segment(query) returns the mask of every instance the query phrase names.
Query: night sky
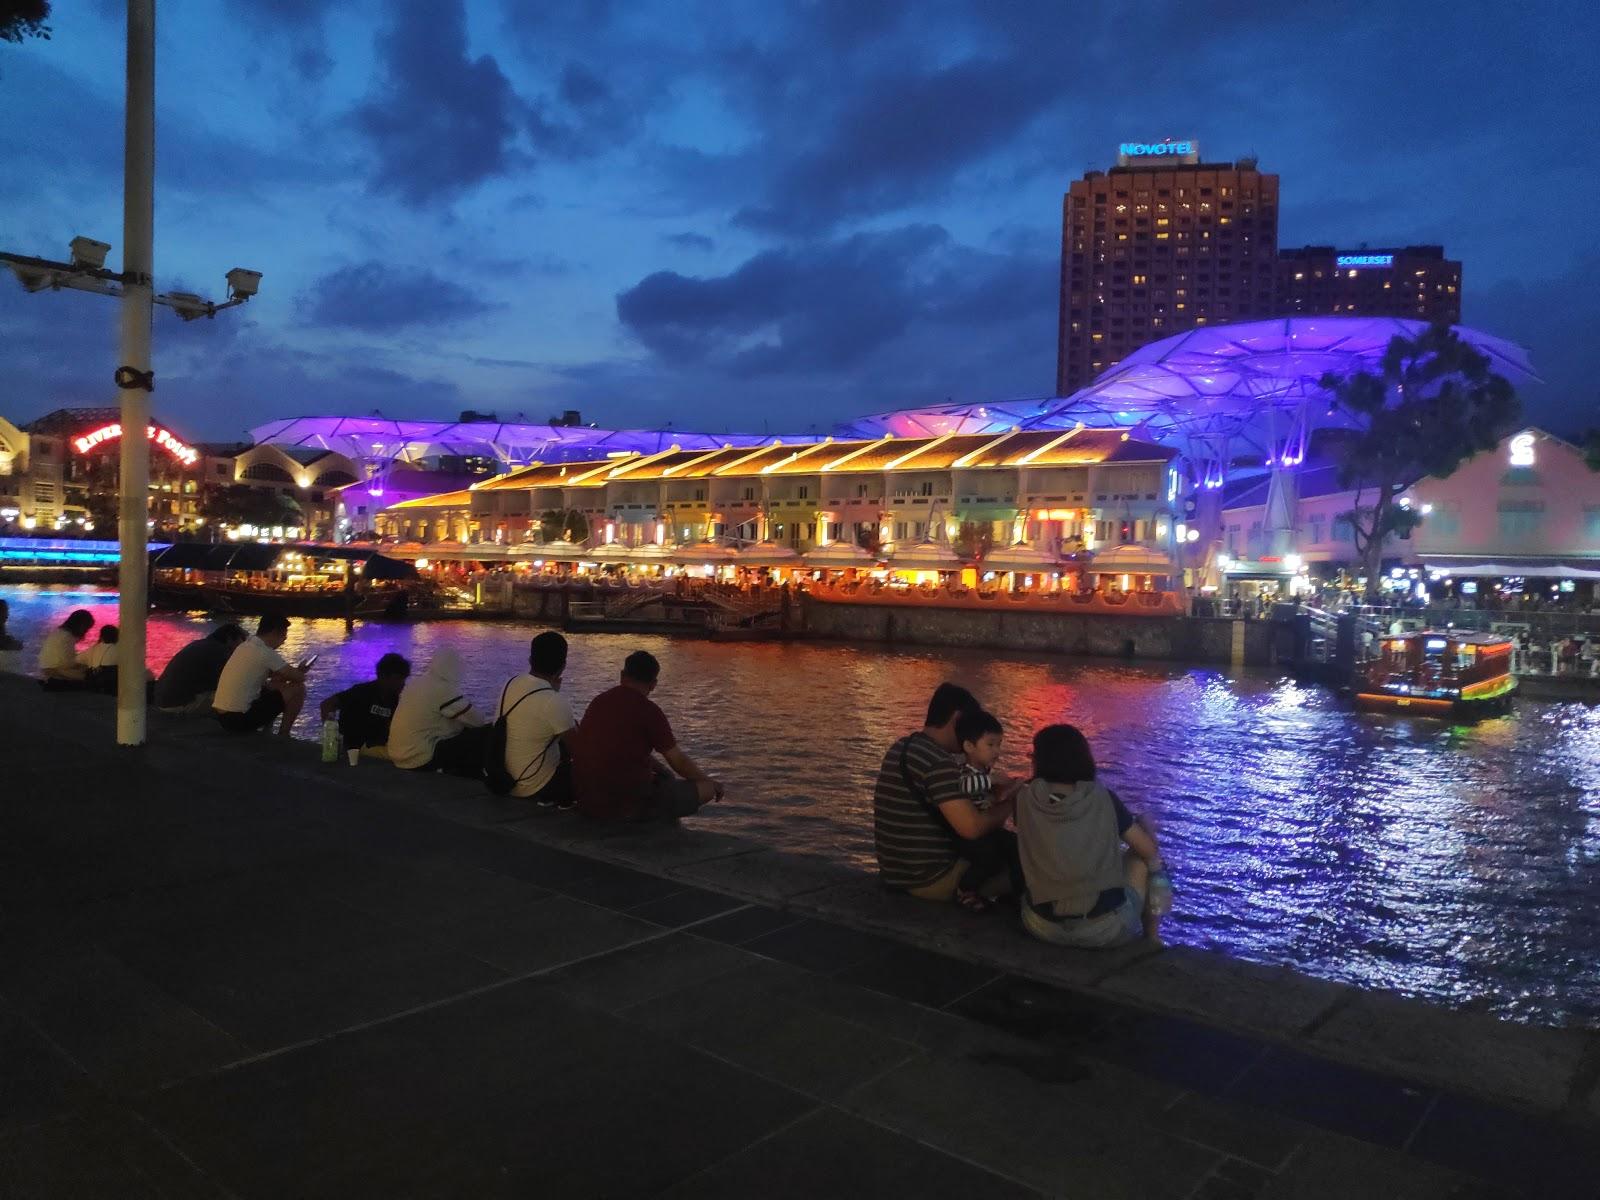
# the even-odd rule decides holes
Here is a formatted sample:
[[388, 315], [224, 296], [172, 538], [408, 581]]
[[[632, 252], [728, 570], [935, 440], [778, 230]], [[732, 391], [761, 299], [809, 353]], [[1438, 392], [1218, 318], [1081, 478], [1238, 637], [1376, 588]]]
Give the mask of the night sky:
[[[187, 437], [224, 439], [273, 417], [325, 412], [452, 419], [464, 407], [541, 419], [572, 406], [603, 426], [805, 431], [854, 414], [910, 404], [1048, 394], [1053, 386], [1061, 192], [1087, 168], [1111, 166], [1120, 141], [1197, 136], [1209, 162], [1252, 154], [1282, 178], [1282, 245], [1440, 242], [1464, 264], [1464, 322], [1525, 344], [1546, 383], [1524, 393], [1529, 415], [1560, 433], [1600, 423], [1593, 331], [1600, 327], [1600, 116], [1594, 59], [1600, 7], [1591, 3], [1260, 4], [1234, 0], [1117, 5], [1059, 0], [820, 0], [810, 3], [565, 0], [159, 0], [157, 285], [222, 297], [224, 271], [238, 264], [264, 272], [261, 297], [208, 323], [156, 312], [156, 411]], [[0, 46], [0, 249], [59, 257], [75, 232], [120, 243], [123, 5], [115, 0], [56, 0], [53, 41]], [[112, 403], [116, 304], [77, 292], [31, 296], [0, 278], [0, 413], [21, 420], [62, 405]]]

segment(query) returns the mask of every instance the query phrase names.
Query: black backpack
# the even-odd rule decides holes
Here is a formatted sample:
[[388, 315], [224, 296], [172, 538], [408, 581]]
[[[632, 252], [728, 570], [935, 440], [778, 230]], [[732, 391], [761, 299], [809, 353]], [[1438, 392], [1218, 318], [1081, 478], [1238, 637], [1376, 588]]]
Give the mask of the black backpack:
[[[491, 726], [484, 753], [483, 776], [486, 788], [493, 794], [502, 796], [507, 795], [542, 762], [559, 738], [552, 739], [519, 776], [513, 776], [506, 767], [507, 719], [523, 701], [534, 695], [554, 689], [546, 685], [529, 691], [507, 710], [500, 713]], [[511, 681], [507, 681], [497, 710], [504, 709], [504, 701]]]

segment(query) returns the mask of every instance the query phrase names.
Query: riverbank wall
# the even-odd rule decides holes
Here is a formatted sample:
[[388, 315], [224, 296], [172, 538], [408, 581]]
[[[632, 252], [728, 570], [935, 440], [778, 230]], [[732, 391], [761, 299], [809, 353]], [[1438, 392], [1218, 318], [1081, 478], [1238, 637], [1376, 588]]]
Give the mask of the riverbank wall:
[[811, 636], [871, 642], [1057, 653], [1069, 655], [1258, 666], [1271, 666], [1282, 651], [1285, 631], [1271, 622], [1167, 615], [1129, 616], [996, 610], [992, 612], [922, 607], [807, 601], [804, 605], [804, 627]]

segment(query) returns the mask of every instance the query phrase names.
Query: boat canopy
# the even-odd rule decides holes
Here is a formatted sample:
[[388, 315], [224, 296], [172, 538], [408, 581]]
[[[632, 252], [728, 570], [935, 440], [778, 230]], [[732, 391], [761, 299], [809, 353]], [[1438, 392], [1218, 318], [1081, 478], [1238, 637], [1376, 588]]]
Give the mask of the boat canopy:
[[333, 547], [310, 544], [285, 544], [250, 542], [206, 543], [184, 542], [174, 544], [152, 558], [152, 567], [156, 569], [186, 569], [217, 572], [229, 571], [254, 572], [272, 570], [287, 553], [297, 553], [307, 558], [331, 561], [343, 560], [361, 564], [363, 576], [369, 580], [417, 579], [414, 565], [380, 554], [376, 548], [357, 545]]

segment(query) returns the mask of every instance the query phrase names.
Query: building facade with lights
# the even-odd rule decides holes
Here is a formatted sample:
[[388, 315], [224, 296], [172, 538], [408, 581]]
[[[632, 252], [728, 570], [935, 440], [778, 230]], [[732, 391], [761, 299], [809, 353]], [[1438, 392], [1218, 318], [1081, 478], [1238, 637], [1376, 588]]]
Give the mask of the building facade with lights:
[[1229, 163], [1202, 163], [1197, 141], [1122, 144], [1115, 168], [1091, 171], [1071, 184], [1063, 200], [1056, 395], [1068, 396], [1145, 344], [1196, 327], [1275, 315], [1279, 192], [1278, 175], [1260, 172], [1251, 158]]
[[[1429, 594], [1482, 595], [1482, 588], [1507, 587], [1505, 581], [1539, 580], [1539, 592], [1589, 591], [1593, 581], [1600, 580], [1600, 473], [1588, 468], [1583, 450], [1542, 430], [1527, 428], [1503, 439], [1497, 446], [1466, 461], [1446, 478], [1423, 477], [1403, 494], [1399, 503], [1416, 511], [1422, 520], [1408, 536], [1389, 540], [1383, 559], [1400, 572], [1397, 585], [1410, 591], [1420, 584]], [[1277, 514], [1266, 478], [1241, 487], [1223, 509], [1220, 567], [1223, 579], [1266, 579], [1278, 574], [1304, 573], [1329, 578], [1340, 570], [1356, 576], [1363, 567], [1348, 513], [1363, 501], [1356, 492], [1340, 485], [1336, 467], [1320, 464], [1300, 473], [1292, 512]], [[1273, 540], [1280, 526], [1291, 534], [1287, 540]]]
[[1172, 448], [1133, 440], [1116, 432], [1079, 430], [823, 442], [810, 445], [666, 451], [588, 462], [534, 466], [446, 495], [401, 502], [379, 514], [380, 530], [396, 540], [519, 543], [566, 528], [581, 529], [591, 545], [677, 545], [720, 539], [772, 543], [801, 552], [841, 542], [887, 553], [929, 542], [1003, 548], [1023, 543], [1048, 557], [1127, 544], [1168, 551], [1177, 537]]
[[1441, 245], [1377, 249], [1339, 250], [1330, 246], [1310, 246], [1280, 251], [1277, 284], [1278, 312], [1284, 315], [1334, 315], [1387, 316], [1454, 325], [1461, 319], [1462, 263], [1447, 258]]
[[[260, 528], [264, 535], [286, 537], [332, 536], [338, 489], [358, 479], [359, 468], [342, 455], [324, 450], [288, 450], [270, 445], [192, 443], [157, 418], [145, 430], [150, 447], [149, 519], [157, 536], [203, 535], [208, 525]], [[115, 536], [122, 430], [117, 408], [63, 408], [21, 425], [0, 419], [0, 529]]]

